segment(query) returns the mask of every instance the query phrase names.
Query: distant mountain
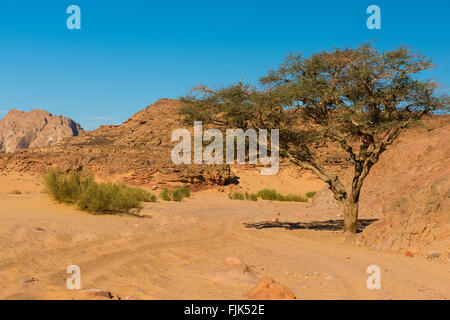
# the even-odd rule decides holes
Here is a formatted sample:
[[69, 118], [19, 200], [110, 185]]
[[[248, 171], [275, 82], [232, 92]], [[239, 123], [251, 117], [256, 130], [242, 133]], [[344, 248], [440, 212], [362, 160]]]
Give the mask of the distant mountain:
[[0, 153], [14, 153], [20, 149], [35, 148], [41, 148], [53, 145], [59, 142], [66, 137], [77, 136], [83, 130], [80, 125], [73, 121], [72, 119], [61, 116], [55, 116], [44, 110], [32, 110], [27, 112], [11, 109], [4, 118], [0, 120]]

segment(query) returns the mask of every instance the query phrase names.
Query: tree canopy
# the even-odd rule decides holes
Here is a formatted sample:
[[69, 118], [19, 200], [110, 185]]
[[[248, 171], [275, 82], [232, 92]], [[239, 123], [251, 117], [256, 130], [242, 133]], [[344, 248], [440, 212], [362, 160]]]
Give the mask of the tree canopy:
[[[439, 111], [449, 111], [449, 96], [439, 93], [440, 86], [436, 81], [419, 79], [418, 74], [435, 67], [430, 60], [405, 46], [384, 52], [380, 51], [371, 43], [365, 43], [356, 48], [346, 48], [320, 52], [307, 57], [301, 54], [289, 54], [278, 69], [269, 71], [260, 81], [260, 86], [254, 86], [241, 82], [216, 90], [201, 86], [194, 89], [192, 94], [180, 99], [185, 104], [181, 111], [187, 122], [198, 120], [225, 128], [279, 128], [281, 154], [295, 164], [311, 171], [328, 184], [336, 199], [344, 203], [345, 231], [356, 232], [359, 196], [364, 180], [379, 157], [398, 137], [402, 131], [418, 123], [424, 115]], [[328, 143], [336, 143], [350, 158], [354, 171], [350, 187], [345, 186], [341, 178], [325, 166], [319, 164], [312, 151], [316, 148]]]

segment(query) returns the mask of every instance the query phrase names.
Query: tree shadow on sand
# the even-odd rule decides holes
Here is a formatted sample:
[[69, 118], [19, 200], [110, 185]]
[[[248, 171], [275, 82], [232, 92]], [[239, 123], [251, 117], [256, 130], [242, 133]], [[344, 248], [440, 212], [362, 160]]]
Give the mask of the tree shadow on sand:
[[[309, 222], [272, 222], [266, 221], [254, 223], [243, 223], [248, 228], [263, 229], [270, 228], [283, 228], [288, 230], [305, 229], [323, 231], [342, 231], [344, 228], [344, 219], [338, 220], [315, 221]], [[358, 232], [361, 232], [365, 228], [379, 219], [362, 219], [358, 221]]]

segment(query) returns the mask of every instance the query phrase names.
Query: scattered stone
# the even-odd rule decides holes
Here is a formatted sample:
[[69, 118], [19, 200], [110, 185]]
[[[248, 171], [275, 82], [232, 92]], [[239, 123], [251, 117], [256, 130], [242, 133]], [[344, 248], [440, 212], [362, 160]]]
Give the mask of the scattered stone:
[[242, 262], [239, 258], [235, 257], [227, 257], [225, 260], [225, 264], [231, 266], [239, 265], [243, 263]]
[[274, 218], [270, 219], [270, 222], [274, 223], [279, 222], [279, 218]]
[[98, 297], [102, 298], [113, 299], [115, 296], [110, 292], [105, 290], [99, 289], [90, 289], [86, 290], [81, 290], [78, 292], [85, 296], [89, 298], [98, 298]]
[[413, 253], [409, 251], [406, 251], [405, 254], [406, 257], [413, 257]]
[[427, 257], [428, 260], [437, 259], [441, 256], [437, 253], [432, 253], [431, 255], [430, 253]]
[[280, 300], [289, 299], [291, 300], [296, 298], [293, 292], [288, 288], [276, 282], [271, 277], [265, 277], [255, 287], [243, 296], [248, 297], [246, 298], [253, 300]]
[[23, 285], [25, 285], [33, 282], [37, 282], [39, 280], [33, 277], [25, 277], [27, 278], [23, 278], [20, 280], [20, 284]]

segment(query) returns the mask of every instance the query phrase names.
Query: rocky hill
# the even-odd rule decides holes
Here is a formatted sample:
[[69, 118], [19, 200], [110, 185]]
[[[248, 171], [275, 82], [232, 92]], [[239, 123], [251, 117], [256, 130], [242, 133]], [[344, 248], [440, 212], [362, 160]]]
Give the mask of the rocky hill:
[[154, 104], [137, 113], [121, 125], [114, 125], [102, 126], [96, 130], [82, 133], [78, 136], [63, 140], [57, 145], [34, 150], [24, 150], [16, 154], [0, 156], [0, 168], [2, 172], [19, 171], [24, 171], [32, 173], [42, 173], [52, 167], [59, 167], [65, 170], [74, 169], [84, 169], [93, 173], [98, 177], [146, 186], [175, 186], [187, 184], [202, 185], [222, 185], [232, 180], [233, 176], [228, 166], [188, 165], [174, 165], [171, 159], [171, 151], [176, 142], [171, 142], [171, 134], [175, 129], [187, 127], [182, 122], [178, 112], [180, 105], [177, 100], [161, 99]]
[[78, 135], [82, 130], [81, 126], [69, 118], [61, 116], [55, 116], [44, 110], [33, 110], [26, 112], [13, 109], [0, 121], [0, 153], [13, 153], [21, 149], [32, 148], [44, 148], [56, 144], [65, 138]]

